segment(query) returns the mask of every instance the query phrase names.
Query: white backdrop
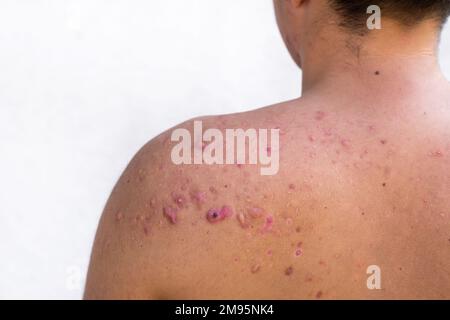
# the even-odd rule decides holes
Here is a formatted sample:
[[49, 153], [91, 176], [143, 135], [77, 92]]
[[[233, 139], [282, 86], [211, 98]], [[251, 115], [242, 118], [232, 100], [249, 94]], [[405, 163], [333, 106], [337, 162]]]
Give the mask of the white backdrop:
[[[160, 132], [184, 120], [199, 115], [237, 112], [297, 97], [300, 91], [300, 75], [284, 48], [276, 27], [271, 0], [0, 0], [0, 298], [41, 298], [74, 299], [81, 298], [90, 251], [98, 220], [111, 189], [129, 160], [144, 143]], [[446, 27], [442, 47], [442, 65], [450, 79], [450, 30]]]

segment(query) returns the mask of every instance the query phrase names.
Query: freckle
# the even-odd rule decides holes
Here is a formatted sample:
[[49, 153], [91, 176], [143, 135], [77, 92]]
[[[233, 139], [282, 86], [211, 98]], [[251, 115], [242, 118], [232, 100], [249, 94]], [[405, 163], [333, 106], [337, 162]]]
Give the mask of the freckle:
[[116, 215], [116, 217], [115, 217], [117, 222], [121, 221], [123, 218], [123, 214], [122, 212], [118, 212]]
[[324, 119], [326, 115], [325, 112], [321, 111], [319, 111], [315, 113], [315, 119], [318, 121], [320, 121]]
[[383, 183], [382, 186], [385, 187], [386, 187], [386, 183]]
[[326, 263], [322, 260], [320, 260], [319, 263], [319, 265], [324, 266], [326, 266]]
[[318, 293], [317, 291], [316, 298], [319, 299], [321, 298], [323, 294], [322, 291], [319, 291]]
[[252, 266], [251, 269], [251, 273], [254, 274], [260, 271], [261, 267], [259, 264], [256, 264]]
[[288, 267], [286, 270], [285, 268], [284, 274], [287, 276], [289, 276], [293, 274], [293, 270], [294, 271], [292, 266]]
[[386, 145], [387, 144], [387, 140], [383, 139], [381, 141], [380, 139], [380, 143], [383, 145]]
[[297, 227], [296, 230], [297, 233], [300, 233], [301, 232], [301, 228], [299, 227]]
[[364, 216], [365, 214], [365, 212], [363, 212], [360, 214]]
[[291, 190], [295, 190], [296, 188], [295, 184], [289, 184], [289, 189]]
[[208, 221], [211, 223], [215, 223], [223, 220], [233, 215], [233, 211], [231, 207], [227, 206], [223, 206], [222, 209], [211, 209], [208, 211], [206, 216]]
[[177, 209], [171, 208], [173, 207], [168, 206], [163, 208], [163, 213], [166, 218], [173, 224], [176, 224], [177, 220]]
[[225, 183], [224, 188], [228, 188], [228, 184], [226, 184]]

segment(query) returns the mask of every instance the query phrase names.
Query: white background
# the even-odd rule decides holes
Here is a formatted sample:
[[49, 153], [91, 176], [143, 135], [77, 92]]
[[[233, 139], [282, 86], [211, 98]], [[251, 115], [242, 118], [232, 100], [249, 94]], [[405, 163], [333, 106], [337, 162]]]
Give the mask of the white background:
[[[284, 48], [276, 27], [271, 0], [0, 0], [0, 298], [81, 299], [90, 251], [98, 220], [111, 189], [129, 160], [142, 145], [158, 133], [182, 121], [199, 115], [237, 112], [298, 97], [300, 90], [300, 75]], [[450, 30], [446, 27], [441, 51], [443, 68], [450, 79]]]

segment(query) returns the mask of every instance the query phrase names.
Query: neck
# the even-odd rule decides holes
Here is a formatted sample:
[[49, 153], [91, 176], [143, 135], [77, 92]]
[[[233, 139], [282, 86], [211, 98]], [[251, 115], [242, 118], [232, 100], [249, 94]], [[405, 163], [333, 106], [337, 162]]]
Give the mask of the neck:
[[[303, 75], [303, 95], [319, 91], [348, 92], [349, 88], [355, 93], [380, 92], [384, 87], [392, 89], [401, 84], [403, 90], [423, 90], [424, 78], [428, 84], [434, 80], [441, 81], [443, 77], [439, 67], [438, 58], [438, 49], [439, 31], [433, 22], [425, 22], [413, 28], [406, 29], [392, 23], [385, 22], [382, 30], [371, 31], [365, 36], [353, 36], [340, 31], [335, 27], [320, 31], [328, 33], [326, 37], [314, 36], [317, 40], [325, 37], [326, 41], [306, 41], [310, 46], [301, 50]], [[331, 42], [327, 39], [336, 39]]]

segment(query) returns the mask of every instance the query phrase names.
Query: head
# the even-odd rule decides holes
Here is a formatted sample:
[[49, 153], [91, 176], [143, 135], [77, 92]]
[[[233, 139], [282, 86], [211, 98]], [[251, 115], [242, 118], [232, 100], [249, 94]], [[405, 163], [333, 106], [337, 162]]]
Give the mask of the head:
[[437, 33], [431, 32], [430, 36], [438, 35], [450, 12], [450, 0], [360, 0], [356, 1], [346, 0], [274, 0], [275, 9], [277, 20], [281, 33], [290, 53], [297, 64], [302, 65], [305, 52], [310, 44], [322, 40], [331, 41], [339, 35], [348, 38], [370, 41], [371, 32], [367, 27], [366, 22], [370, 15], [366, 12], [370, 5], [379, 5], [381, 12], [383, 25], [386, 22], [402, 31], [415, 30], [425, 22], [434, 26]]

